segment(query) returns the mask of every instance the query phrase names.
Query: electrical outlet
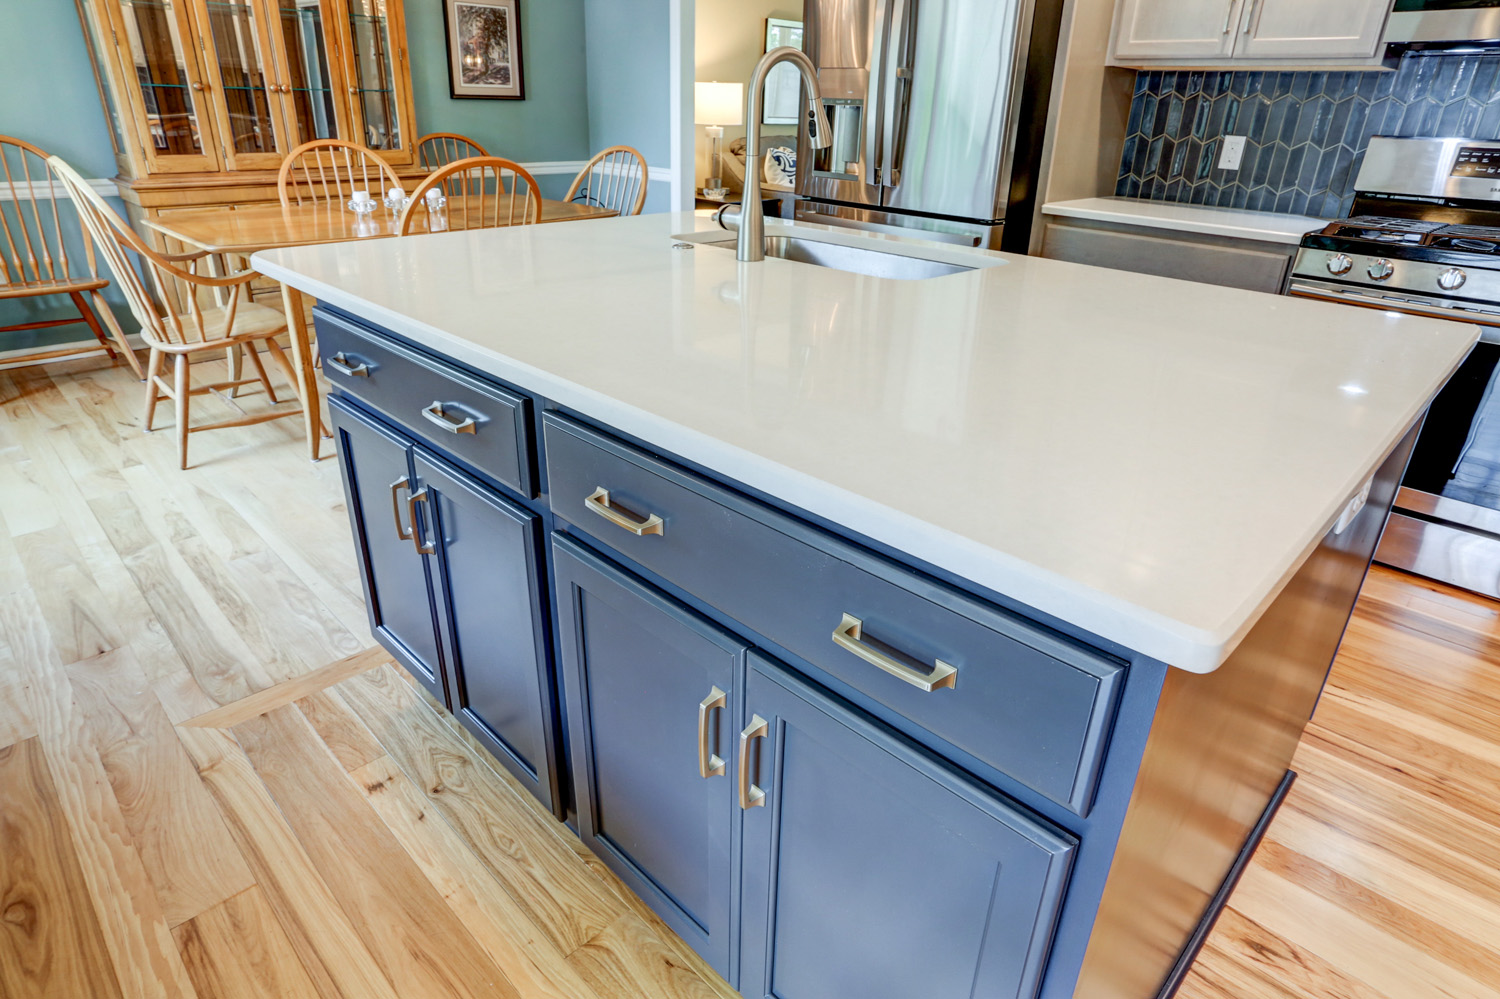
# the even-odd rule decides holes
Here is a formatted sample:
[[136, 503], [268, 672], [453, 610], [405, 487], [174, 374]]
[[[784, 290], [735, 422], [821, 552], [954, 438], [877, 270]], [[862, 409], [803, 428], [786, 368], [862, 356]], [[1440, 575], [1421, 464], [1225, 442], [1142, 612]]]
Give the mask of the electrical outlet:
[[1219, 169], [1227, 171], [1238, 171], [1242, 159], [1247, 136], [1237, 135], [1231, 135], [1224, 138], [1221, 152], [1217, 165]]

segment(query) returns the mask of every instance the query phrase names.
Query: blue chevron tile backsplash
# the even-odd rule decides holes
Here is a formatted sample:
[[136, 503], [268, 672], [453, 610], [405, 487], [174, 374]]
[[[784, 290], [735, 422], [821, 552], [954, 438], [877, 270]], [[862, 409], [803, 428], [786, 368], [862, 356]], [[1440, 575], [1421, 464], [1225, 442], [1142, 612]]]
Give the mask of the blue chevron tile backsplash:
[[[1469, 55], [1407, 53], [1396, 72], [1142, 72], [1137, 75], [1116, 194], [1147, 199], [1329, 217], [1346, 215], [1354, 182], [1370, 136], [1451, 136], [1500, 141], [1500, 53]], [[1228, 172], [1215, 167], [1225, 135], [1245, 135], [1247, 140], [1239, 171]]]

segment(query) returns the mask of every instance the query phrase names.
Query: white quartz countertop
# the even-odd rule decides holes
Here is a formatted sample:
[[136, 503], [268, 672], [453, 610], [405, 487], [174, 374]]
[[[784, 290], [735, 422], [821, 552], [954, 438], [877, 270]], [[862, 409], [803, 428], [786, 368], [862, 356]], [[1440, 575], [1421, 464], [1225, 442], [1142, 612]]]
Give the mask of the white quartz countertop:
[[1144, 227], [1297, 245], [1304, 234], [1327, 226], [1327, 220], [1313, 217], [1116, 197], [1102, 197], [1049, 203], [1043, 206], [1043, 214], [1089, 219]]
[[[1110, 640], [1185, 670], [1208, 672], [1220, 665], [1469, 350], [1478, 334], [1472, 326], [1031, 258], [944, 247], [931, 253], [1001, 265], [923, 281], [875, 279], [778, 259], [740, 266], [728, 249], [674, 247], [673, 234], [710, 229], [713, 222], [683, 213], [271, 250], [254, 256], [256, 268], [321, 300], [737, 481]], [[881, 237], [803, 226], [854, 243]]]

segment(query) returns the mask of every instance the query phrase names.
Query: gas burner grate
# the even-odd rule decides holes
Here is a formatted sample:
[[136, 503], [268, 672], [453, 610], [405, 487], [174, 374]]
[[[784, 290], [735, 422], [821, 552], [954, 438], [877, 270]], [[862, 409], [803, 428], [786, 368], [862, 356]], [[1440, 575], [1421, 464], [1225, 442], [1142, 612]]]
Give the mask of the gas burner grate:
[[1457, 239], [1468, 239], [1488, 241], [1500, 243], [1500, 227], [1453, 224], [1444, 226], [1438, 233], [1439, 236]]
[[1347, 227], [1365, 229], [1380, 229], [1404, 233], [1429, 233], [1443, 227], [1443, 223], [1416, 219], [1379, 216], [1358, 216], [1344, 220], [1341, 224]]

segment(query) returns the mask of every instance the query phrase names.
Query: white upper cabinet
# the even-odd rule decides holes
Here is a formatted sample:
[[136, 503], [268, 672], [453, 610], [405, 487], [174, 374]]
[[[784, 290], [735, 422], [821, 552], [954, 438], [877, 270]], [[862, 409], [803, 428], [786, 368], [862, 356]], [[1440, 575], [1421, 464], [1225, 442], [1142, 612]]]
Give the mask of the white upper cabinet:
[[1224, 66], [1249, 64], [1357, 66], [1378, 64], [1381, 37], [1392, 0], [1119, 0], [1116, 12], [1112, 63], [1126, 65]]
[[1233, 30], [1240, 7], [1250, 0], [1121, 0], [1117, 8], [1114, 52], [1117, 58], [1175, 59], [1185, 57], [1223, 58], [1230, 56], [1234, 40]]
[[1255, 0], [1246, 29], [1237, 41], [1233, 55], [1248, 58], [1368, 58], [1376, 55], [1390, 7], [1389, 0]]

